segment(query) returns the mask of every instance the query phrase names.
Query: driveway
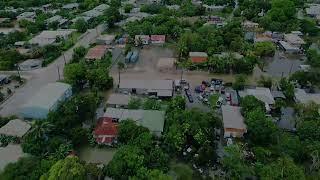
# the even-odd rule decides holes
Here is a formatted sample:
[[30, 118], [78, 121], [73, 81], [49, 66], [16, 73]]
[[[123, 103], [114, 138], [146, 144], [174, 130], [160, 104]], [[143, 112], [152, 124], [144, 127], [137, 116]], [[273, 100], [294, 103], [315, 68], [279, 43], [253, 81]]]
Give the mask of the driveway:
[[30, 97], [34, 96], [37, 91], [42, 87], [50, 83], [58, 81], [63, 79], [63, 70], [66, 62], [67, 64], [71, 60], [74, 48], [80, 46], [89, 47], [89, 44], [95, 40], [95, 38], [102, 33], [104, 29], [104, 25], [99, 25], [97, 28], [88, 30], [83, 36], [72, 48], [67, 51], [48, 66], [44, 68], [38, 69], [28, 72], [21, 72], [22, 76], [26, 77], [27, 81], [25, 85], [17, 90], [11, 97], [0, 106], [0, 116], [18, 115], [18, 110], [20, 106], [27, 102]]

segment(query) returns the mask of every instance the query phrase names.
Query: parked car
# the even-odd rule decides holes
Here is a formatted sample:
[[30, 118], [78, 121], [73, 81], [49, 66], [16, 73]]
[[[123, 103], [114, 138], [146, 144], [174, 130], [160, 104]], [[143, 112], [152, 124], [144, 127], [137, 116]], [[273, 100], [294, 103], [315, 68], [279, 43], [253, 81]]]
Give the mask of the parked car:
[[190, 90], [186, 89], [185, 92], [188, 99], [190, 103], [193, 103], [194, 101], [192, 96]]

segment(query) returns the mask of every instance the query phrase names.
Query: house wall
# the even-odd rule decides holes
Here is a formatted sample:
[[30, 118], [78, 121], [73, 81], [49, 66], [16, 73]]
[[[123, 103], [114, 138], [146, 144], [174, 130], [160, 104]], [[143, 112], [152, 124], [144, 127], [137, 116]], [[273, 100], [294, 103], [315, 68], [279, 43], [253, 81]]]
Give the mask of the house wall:
[[224, 136], [225, 138], [230, 137], [236, 137], [240, 138], [244, 136], [243, 135], [246, 131], [243, 129], [228, 128], [224, 128]]
[[207, 57], [191, 57], [191, 61], [194, 63], [199, 63], [206, 62], [207, 61]]

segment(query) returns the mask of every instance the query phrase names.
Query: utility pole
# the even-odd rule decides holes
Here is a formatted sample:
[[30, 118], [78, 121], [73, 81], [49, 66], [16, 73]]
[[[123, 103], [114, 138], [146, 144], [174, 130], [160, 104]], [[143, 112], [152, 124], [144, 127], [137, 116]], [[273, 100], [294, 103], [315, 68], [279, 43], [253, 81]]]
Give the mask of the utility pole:
[[23, 81], [22, 80], [20, 72], [20, 68], [18, 64], [15, 64], [16, 68], [17, 66], [17, 71], [19, 78], [19, 82]]
[[65, 53], [63, 53], [63, 55], [65, 66], [67, 63], [66, 62]]
[[58, 65], [57, 64], [58, 77], [59, 82], [61, 78], [60, 77], [60, 70]]

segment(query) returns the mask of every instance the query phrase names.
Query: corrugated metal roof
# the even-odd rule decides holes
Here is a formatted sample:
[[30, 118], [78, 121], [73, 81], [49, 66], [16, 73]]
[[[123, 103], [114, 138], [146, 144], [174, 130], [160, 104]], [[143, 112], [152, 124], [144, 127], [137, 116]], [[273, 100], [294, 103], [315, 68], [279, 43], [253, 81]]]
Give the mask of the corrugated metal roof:
[[222, 106], [223, 124], [224, 128], [229, 128], [242, 129], [246, 129], [246, 126], [244, 122], [244, 119], [240, 112], [240, 107], [225, 105]]
[[129, 95], [121, 94], [111, 94], [108, 99], [107, 102], [107, 104], [123, 105], [128, 105], [129, 101], [130, 101], [130, 97]]
[[69, 84], [57, 82], [55, 83], [50, 83], [47, 85], [43, 87], [32, 97], [29, 100], [23, 107], [41, 107], [41, 108], [50, 110], [54, 105], [64, 94], [67, 90], [71, 89], [71, 87]]
[[207, 53], [203, 52], [189, 52], [189, 56], [192, 57], [208, 57]]
[[132, 80], [124, 79], [126, 80], [121, 80], [119, 88], [124, 89], [134, 89], [132, 88], [139, 89], [158, 90], [172, 90], [173, 88], [173, 81], [171, 80]]
[[19, 119], [15, 119], [8, 122], [7, 124], [0, 128], [0, 134], [6, 135], [8, 136], [12, 136], [21, 137], [25, 135], [31, 127], [31, 125], [26, 122]]

